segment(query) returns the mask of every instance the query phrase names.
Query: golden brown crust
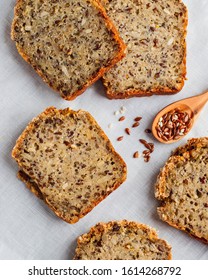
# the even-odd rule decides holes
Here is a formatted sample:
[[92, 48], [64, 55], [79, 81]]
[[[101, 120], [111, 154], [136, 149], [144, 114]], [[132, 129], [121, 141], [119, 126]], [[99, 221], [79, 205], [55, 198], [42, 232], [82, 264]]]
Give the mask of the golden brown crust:
[[139, 228], [145, 231], [146, 231], [147, 235], [152, 239], [157, 239], [158, 237], [157, 233], [155, 230], [155, 229], [149, 227], [143, 224], [140, 224], [136, 222], [132, 221], [123, 220], [121, 221], [111, 221], [107, 223], [100, 222], [95, 225], [94, 227], [91, 227], [89, 232], [84, 234], [77, 239], [77, 242], [79, 246], [81, 243], [89, 238], [93, 235], [97, 235], [103, 232], [108, 231], [113, 228], [114, 225], [118, 225], [122, 227], [128, 226], [135, 229]]
[[34, 183], [31, 179], [24, 171], [20, 170], [19, 170], [17, 174], [17, 177], [24, 182], [28, 189], [35, 195], [39, 198], [43, 200], [44, 199], [43, 195], [41, 191], [38, 187], [38, 185]]
[[[185, 227], [182, 227], [177, 224], [173, 223], [168, 220], [164, 221], [169, 224], [171, 226], [177, 229], [179, 229], [189, 234], [189, 236], [190, 236], [198, 240], [199, 241], [204, 242], [202, 243], [208, 244], [208, 240], [204, 239], [206, 238], [201, 238], [197, 236], [197, 232], [196, 235], [193, 234], [188, 231], [187, 230]], [[158, 211], [163, 207], [158, 207], [157, 209]]]
[[[47, 85], [55, 91], [59, 92], [62, 97], [63, 98], [69, 101], [74, 99], [80, 95], [90, 86], [100, 78], [102, 77], [105, 72], [106, 72], [119, 61], [125, 56], [126, 45], [125, 45], [118, 32], [111, 20], [107, 15], [104, 8], [103, 7], [98, 0], [89, 0], [100, 12], [100, 14], [105, 20], [106, 25], [113, 35], [114, 40], [118, 43], [119, 49], [117, 56], [112, 59], [106, 67], [101, 67], [99, 71], [93, 76], [91, 78], [80, 90], [78, 90], [70, 96], [66, 96], [59, 91], [52, 85], [50, 80], [47, 79], [44, 74], [42, 70], [37, 67], [30, 59], [21, 47], [16, 43], [16, 46], [19, 53], [26, 62], [30, 64]], [[14, 40], [15, 27], [17, 22], [18, 12], [21, 7], [23, 0], [17, 0], [16, 5], [14, 9], [14, 19], [12, 23], [11, 35], [11, 39]]]
[[107, 97], [110, 99], [128, 99], [134, 97], [149, 97], [153, 95], [166, 95], [175, 94], [179, 92], [183, 87], [184, 85], [184, 81], [180, 84], [180, 88], [170, 90], [170, 88], [163, 88], [157, 89], [155, 88], [148, 92], [147, 91], [135, 90], [131, 90], [123, 92], [117, 93], [110, 91], [110, 89], [104, 84], [104, 85], [106, 89]]
[[[68, 115], [75, 115], [79, 113], [84, 111], [80, 110], [78, 111], [74, 111], [69, 108], [63, 109], [64, 110], [59, 110], [54, 107], [49, 107], [42, 113], [38, 116], [33, 119], [28, 125], [17, 140], [15, 146], [12, 151], [12, 156], [16, 161], [22, 170], [18, 175], [19, 178], [25, 182], [27, 186], [34, 194], [40, 198], [41, 194], [38, 192], [37, 187], [41, 193], [41, 188], [46, 186], [40, 186], [38, 182], [33, 178], [27, 175], [26, 171], [24, 169], [21, 165], [21, 163], [18, 157], [20, 150], [24, 140], [28, 134], [32, 131], [34, 127], [34, 123], [40, 120], [43, 120], [46, 116], [51, 115], [55, 116], [58, 112], [64, 116]], [[106, 141], [106, 145], [111, 153], [116, 156], [119, 163], [122, 167], [123, 172], [123, 176], [113, 185], [113, 188], [104, 195], [99, 197], [97, 200], [93, 201], [91, 205], [88, 207], [76, 217], [70, 220], [66, 218], [53, 207], [47, 199], [47, 198], [43, 196], [44, 200], [47, 204], [56, 214], [58, 216], [64, 220], [69, 223], [75, 223], [89, 212], [99, 203], [104, 199], [112, 192], [116, 189], [126, 180], [126, 176], [127, 172], [126, 169], [126, 165], [124, 161], [120, 155], [116, 152], [110, 141], [106, 135], [92, 116], [88, 113], [87, 117], [88, 117], [93, 126], [99, 129], [100, 134], [99, 135]], [[24, 172], [25, 174], [21, 173]]]
[[192, 232], [186, 227], [180, 224], [176, 223], [171, 220], [167, 218], [162, 215], [167, 212], [166, 206], [170, 204], [169, 199], [171, 193], [171, 189], [167, 189], [167, 179], [171, 171], [175, 169], [178, 164], [189, 161], [196, 153], [200, 154], [200, 152], [204, 147], [208, 147], [208, 137], [203, 137], [201, 138], [193, 138], [188, 140], [187, 144], [179, 147], [172, 153], [172, 156], [168, 160], [165, 165], [161, 170], [157, 178], [157, 181], [155, 185], [155, 195], [157, 199], [161, 201], [161, 206], [157, 208], [158, 213], [160, 218], [167, 223], [175, 228], [179, 229], [186, 232], [191, 236], [205, 243], [208, 243], [208, 240], [202, 237], [200, 232]]
[[186, 145], [180, 146], [174, 151], [172, 155], [175, 156], [184, 156], [184, 153], [189, 153], [194, 149], [200, 149], [205, 146], [207, 146], [208, 141], [208, 137], [204, 137], [202, 138], [193, 138], [189, 139]]
[[[146, 234], [146, 238], [151, 239], [149, 240], [155, 241], [159, 239], [156, 230], [144, 224], [141, 224], [137, 222], [133, 221], [121, 220], [123, 221], [111, 221], [107, 223], [103, 223], [101, 222], [97, 224], [93, 227], [91, 227], [89, 232], [82, 235], [77, 239], [77, 247], [74, 259], [76, 259], [76, 256], [79, 252], [79, 246], [89, 242], [92, 236], [97, 236], [101, 235], [105, 232], [111, 231], [113, 227], [118, 226], [123, 228], [126, 227], [136, 230], [140, 229], [144, 231]], [[165, 240], [162, 240], [165, 246], [169, 249], [169, 253], [167, 259], [168, 260], [172, 260], [171, 247]]]
[[182, 62], [183, 68], [182, 75], [182, 80], [180, 84], [179, 85], [178, 83], [176, 88], [171, 89], [167, 87], [153, 88], [149, 91], [135, 90], [127, 90], [123, 92], [113, 92], [108, 86], [108, 82], [103, 77], [103, 84], [106, 89], [106, 93], [108, 98], [111, 99], [127, 99], [133, 97], [145, 97], [155, 95], [166, 95], [175, 94], [181, 91], [184, 86], [184, 83], [186, 79], [187, 71], [186, 63], [187, 59], [187, 49], [186, 40], [188, 21], [188, 10], [186, 6], [183, 2], [184, 1], [180, 0], [178, 1], [183, 5], [184, 11], [184, 17], [185, 19], [183, 24], [184, 34], [184, 46], [183, 44], [184, 53]]
[[56, 211], [56, 209], [49, 204], [42, 193], [37, 184], [32, 181], [32, 180], [24, 171], [20, 170], [19, 172], [18, 170], [17, 176], [20, 180], [24, 182], [27, 188], [38, 198], [44, 201], [51, 210], [54, 211], [57, 216], [65, 221], [70, 223], [74, 223], [78, 221], [76, 218], [71, 222], [60, 215], [60, 213]]

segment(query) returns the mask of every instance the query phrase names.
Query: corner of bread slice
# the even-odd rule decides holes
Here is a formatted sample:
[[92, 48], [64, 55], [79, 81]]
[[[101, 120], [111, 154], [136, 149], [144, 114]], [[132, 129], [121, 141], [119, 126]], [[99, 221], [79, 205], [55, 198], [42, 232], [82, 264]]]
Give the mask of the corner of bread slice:
[[191, 153], [192, 150], [198, 150], [204, 147], [208, 146], [208, 137], [202, 137], [198, 138], [194, 138], [188, 139], [187, 143], [184, 145], [182, 145], [177, 148], [173, 151], [172, 155], [177, 156], [177, 155], [180, 156], [185, 154], [183, 153]]
[[21, 181], [25, 183], [26, 187], [37, 197], [42, 200], [44, 199], [43, 195], [37, 184], [32, 181], [31, 179], [24, 171], [20, 170], [19, 170], [17, 174], [17, 176]]
[[15, 146], [13, 147], [11, 155], [13, 159], [15, 159], [17, 162], [18, 164], [18, 155], [21, 147], [23, 143], [25, 138], [29, 132], [33, 129], [34, 125], [34, 123], [41, 119], [45, 116], [51, 114], [55, 114], [57, 111], [57, 109], [53, 106], [46, 108], [44, 111], [37, 116], [32, 119], [28, 124], [16, 141]]

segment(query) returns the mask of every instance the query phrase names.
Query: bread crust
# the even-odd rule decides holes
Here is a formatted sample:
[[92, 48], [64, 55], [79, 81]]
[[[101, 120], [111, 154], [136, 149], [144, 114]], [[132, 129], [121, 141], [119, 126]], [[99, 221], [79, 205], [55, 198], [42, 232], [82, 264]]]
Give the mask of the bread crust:
[[187, 233], [191, 236], [196, 238], [196, 239], [208, 244], [208, 240], [202, 237], [200, 232], [190, 232], [186, 227], [172, 221], [167, 218], [163, 217], [163, 213], [165, 213], [165, 206], [170, 204], [169, 199], [171, 190], [167, 190], [166, 185], [166, 179], [169, 175], [169, 171], [173, 170], [175, 169], [177, 164], [181, 162], [185, 162], [191, 158], [192, 154], [192, 153], [196, 153], [196, 151], [200, 152], [201, 149], [205, 147], [207, 148], [208, 146], [208, 137], [203, 137], [201, 138], [195, 138], [189, 139], [187, 143], [183, 146], [178, 147], [175, 151], [173, 151], [172, 155], [168, 160], [165, 165], [160, 171], [159, 175], [158, 175], [156, 184], [155, 185], [155, 195], [157, 199], [161, 201], [161, 206], [157, 208], [158, 214], [160, 218], [161, 219], [166, 222], [171, 226], [177, 229], [179, 229], [186, 232]]
[[[126, 45], [125, 45], [118, 32], [116, 28], [106, 13], [105, 10], [98, 0], [89, 0], [99, 11], [101, 16], [102, 16], [108, 29], [112, 32], [114, 40], [117, 42], [119, 49], [117, 56], [116, 56], [110, 61], [106, 67], [101, 67], [98, 72], [93, 75], [89, 80], [88, 82], [83, 85], [81, 89], [78, 90], [71, 95], [67, 96], [62, 93], [61, 91], [57, 90], [50, 80], [46, 77], [41, 69], [37, 67], [37, 65], [32, 62], [29, 56], [25, 53], [23, 48], [21, 48], [16, 42], [16, 47], [19, 53], [26, 62], [30, 64], [37, 73], [49, 87], [60, 94], [62, 98], [69, 101], [73, 100], [80, 95], [90, 86], [103, 76], [105, 72], [106, 72], [119, 61], [125, 56]], [[15, 27], [17, 24], [18, 13], [21, 8], [21, 5], [24, 0], [17, 0], [16, 5], [14, 9], [14, 18], [12, 23], [11, 34], [11, 39], [15, 41]]]
[[42, 200], [44, 200], [44, 197], [42, 193], [37, 184], [36, 184], [31, 180], [30, 176], [25, 173], [24, 171], [20, 170], [19, 170], [17, 174], [17, 177], [24, 182], [26, 186], [34, 195]]
[[28, 134], [32, 131], [34, 127], [34, 123], [39, 120], [43, 120], [47, 116], [52, 114], [54, 116], [58, 112], [64, 115], [69, 115], [67, 114], [74, 115], [78, 114], [81, 112], [85, 113], [83, 110], [74, 111], [69, 108], [63, 109], [64, 110], [59, 110], [54, 107], [49, 107], [42, 113], [31, 121], [19, 137], [16, 142], [16, 144], [12, 151], [12, 156], [18, 164], [21, 170], [18, 174], [18, 176], [35, 195], [40, 198], [44, 200], [49, 207], [54, 211], [56, 215], [65, 221], [72, 224], [78, 222], [79, 219], [83, 217], [88, 213], [98, 204], [103, 200], [112, 192], [118, 188], [126, 179], [127, 173], [127, 168], [125, 163], [121, 156], [116, 152], [110, 141], [104, 132], [100, 127], [93, 117], [87, 112], [87, 116], [90, 121], [94, 127], [98, 128], [100, 133], [99, 135], [104, 139], [109, 150], [114, 156], [116, 156], [123, 171], [123, 175], [113, 186], [110, 191], [106, 192], [106, 194], [101, 196], [97, 199], [93, 201], [89, 207], [88, 207], [77, 216], [71, 219], [67, 219], [64, 215], [55, 209], [43, 194], [41, 198], [42, 193], [40, 189], [46, 186], [40, 186], [38, 182], [34, 178], [30, 177], [21, 165], [18, 155], [20, 151], [24, 140]]
[[[175, 89], [171, 89], [166, 87], [162, 88], [154, 88], [150, 91], [132, 90], [127, 91], [118, 93], [116, 91], [116, 93], [110, 90], [104, 81], [104, 85], [106, 89], [107, 97], [112, 100], [113, 99], [128, 99], [134, 97], [149, 97], [153, 95], [170, 95], [175, 94], [182, 90], [182, 89], [184, 85], [184, 80], [183, 80], [179, 88]], [[186, 73], [186, 69], [185, 72], [183, 74], [184, 79], [185, 79]]]
[[179, 0], [180, 4], [183, 5], [184, 11], [184, 17], [185, 19], [183, 25], [184, 33], [184, 37], [183, 35], [184, 41], [183, 48], [184, 52], [183, 59], [181, 65], [183, 66], [182, 68], [182, 72], [181, 76], [182, 80], [181, 83], [177, 83], [177, 86], [174, 88], [163, 87], [157, 88], [153, 88], [149, 91], [145, 91], [137, 89], [132, 89], [126, 90], [122, 92], [116, 92], [112, 91], [108, 84], [108, 82], [105, 78], [105, 77], [102, 78], [103, 84], [106, 90], [107, 97], [110, 99], [128, 99], [134, 97], [145, 97], [155, 95], [166, 95], [175, 94], [181, 91], [184, 86], [185, 80], [186, 80], [187, 70], [186, 64], [187, 58], [187, 49], [186, 40], [188, 21], [188, 10], [182, 0]]
[[[105, 232], [111, 231], [114, 226], [118, 226], [122, 228], [127, 227], [131, 228], [136, 230], [139, 229], [143, 230], [146, 234], [147, 238], [154, 241], [158, 240], [159, 238], [157, 234], [156, 230], [144, 224], [139, 223], [134, 221], [120, 220], [122, 221], [111, 221], [107, 223], [100, 222], [93, 227], [91, 227], [89, 232], [84, 234], [77, 238], [77, 247], [75, 253], [74, 259], [78, 259], [77, 258], [81, 250], [78, 248], [84, 244], [89, 242], [92, 236], [97, 236], [101, 235]], [[164, 245], [169, 249], [169, 252], [167, 260], [171, 260], [172, 258], [171, 249], [172, 249], [170, 245], [164, 240], [162, 240]]]
[[208, 137], [203, 137], [201, 138], [193, 138], [189, 139], [186, 145], [180, 146], [174, 150], [172, 156], [181, 156], [185, 153], [189, 154], [192, 150], [197, 149], [199, 149], [205, 146], [207, 146], [208, 142]]

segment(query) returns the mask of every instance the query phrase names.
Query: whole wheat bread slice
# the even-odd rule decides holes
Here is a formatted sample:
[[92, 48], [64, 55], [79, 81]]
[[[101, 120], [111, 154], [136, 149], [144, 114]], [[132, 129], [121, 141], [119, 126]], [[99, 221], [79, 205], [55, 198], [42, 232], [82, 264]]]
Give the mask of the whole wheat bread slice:
[[185, 42], [187, 23], [188, 22], [187, 9], [181, 0], [123, 0], [103, 0], [101, 1], [105, 8], [107, 13], [113, 21], [115, 25], [118, 29], [127, 47], [127, 52], [126, 57], [119, 62], [103, 76], [103, 83], [107, 90], [107, 94], [110, 99], [115, 98], [127, 98], [137, 96], [145, 96], [155, 94], [170, 94], [178, 92], [182, 89], [186, 75], [186, 40]]
[[185, 231], [191, 235], [207, 243], [208, 241], [208, 137], [198, 138], [190, 139], [186, 145], [178, 148], [168, 160], [158, 176], [157, 182], [155, 186], [155, 197], [161, 201], [161, 205], [158, 209], [158, 213], [160, 218], [172, 226]]
[[76, 112], [69, 109], [59, 110], [51, 106], [30, 122], [18, 139], [12, 153], [13, 158], [17, 161], [20, 171], [18, 174], [19, 178], [25, 182], [27, 186], [35, 195], [44, 200], [53, 211], [62, 219], [70, 223], [76, 222], [90, 211], [101, 201], [126, 180], [126, 166], [123, 160], [115, 151], [106, 135], [89, 113], [81, 110]]
[[18, 0], [15, 9], [15, 14], [12, 26], [12, 39], [16, 42], [16, 46], [21, 56], [29, 63], [50, 87], [59, 92], [62, 97], [68, 100], [74, 99], [99, 78], [111, 67], [124, 56], [124, 51], [125, 47], [117, 31], [111, 21], [106, 14], [104, 9], [98, 0], [55, 0], [51, 1], [31, 0]]
[[90, 229], [89, 233], [84, 234], [78, 238], [77, 242], [77, 246], [74, 259], [77, 260], [166, 260], [171, 259], [171, 248], [166, 241], [159, 239], [155, 230], [145, 225], [130, 221], [122, 220], [124, 221], [115, 221], [107, 223], [100, 223]]

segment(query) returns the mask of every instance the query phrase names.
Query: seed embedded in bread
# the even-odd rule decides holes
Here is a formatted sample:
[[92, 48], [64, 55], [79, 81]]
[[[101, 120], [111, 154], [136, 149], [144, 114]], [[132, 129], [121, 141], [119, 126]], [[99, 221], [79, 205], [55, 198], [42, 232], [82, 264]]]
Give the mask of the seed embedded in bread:
[[142, 96], [156, 94], [175, 93], [181, 90], [184, 84], [186, 73], [186, 40], [185, 42], [187, 23], [188, 22], [187, 9], [181, 0], [125, 0], [101, 0], [102, 4], [118, 29], [127, 47], [127, 52], [126, 57], [119, 62], [103, 76], [103, 83], [107, 90], [107, 94], [110, 99], [117, 98], [127, 98], [135, 96]]
[[117, 31], [111, 21], [106, 14], [104, 9], [100, 3], [96, 0], [72, 0], [68, 1], [60, 0], [47, 1], [35, 0], [18, 0], [15, 9], [15, 14], [12, 27], [12, 38], [16, 43], [17, 48], [22, 57], [31, 64], [36, 71], [50, 87], [59, 92], [64, 99], [71, 100], [75, 98], [100, 77], [111, 67], [124, 56], [125, 47]]
[[32, 192], [44, 200], [53, 211], [62, 219], [70, 223], [76, 222], [90, 211], [121, 184], [126, 180], [126, 166], [122, 158], [116, 153], [109, 140], [97, 123], [89, 113], [81, 110], [76, 112], [69, 109], [59, 110], [51, 106], [33, 120], [26, 128], [17, 141], [12, 153], [13, 158], [17, 161], [20, 171], [18, 175]]
[[159, 239], [155, 230], [145, 225], [130, 221], [122, 220], [124, 221], [114, 221], [106, 223], [99, 223], [95, 226], [90, 229], [89, 233], [84, 234], [78, 238], [77, 242], [77, 246], [74, 259], [77, 260], [166, 260], [171, 259], [171, 248], [166, 241]]
[[208, 199], [208, 137], [198, 138], [190, 139], [186, 145], [178, 148], [168, 160], [164, 167], [162, 169], [158, 177], [155, 187], [155, 195], [157, 199], [161, 201], [161, 205], [158, 209], [158, 213], [160, 218], [172, 226], [185, 231], [191, 235], [207, 243], [208, 241], [208, 209], [207, 205]]

